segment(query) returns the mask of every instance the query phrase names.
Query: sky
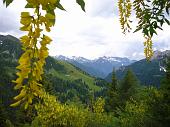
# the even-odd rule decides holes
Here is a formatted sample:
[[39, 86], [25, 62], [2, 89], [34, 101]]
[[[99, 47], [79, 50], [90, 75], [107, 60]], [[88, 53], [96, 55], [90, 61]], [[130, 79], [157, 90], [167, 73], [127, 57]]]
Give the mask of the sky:
[[[49, 52], [51, 56], [61, 55], [68, 56], [81, 56], [86, 58], [91, 59], [97, 58], [102, 56], [123, 57], [127, 57], [130, 59], [134, 59], [138, 60], [144, 58], [143, 48], [144, 50], [143, 42], [144, 40], [141, 31], [136, 33], [131, 32], [126, 35], [122, 34], [121, 28], [120, 26], [117, 5], [117, 0], [85, 0], [86, 4], [86, 13], [82, 11], [80, 7], [76, 4], [76, 0], [61, 0], [62, 4], [67, 11], [62, 11], [58, 9], [55, 11], [56, 15], [56, 25], [52, 29], [52, 31], [48, 35], [54, 40], [49, 46]], [[21, 11], [27, 11], [27, 9], [24, 9], [25, 1], [21, 0], [15, 0], [7, 9], [0, 1], [0, 34], [6, 35], [9, 34], [19, 38], [23, 35], [23, 32], [19, 31], [20, 23], [19, 24], [20, 19], [20, 15]], [[161, 51], [170, 49], [170, 37], [169, 26], [163, 26], [164, 30], [159, 32], [158, 36], [154, 36], [153, 40], [154, 44], [153, 46], [154, 50], [161, 50]], [[134, 22], [132, 26], [134, 28], [137, 21], [132, 17]]]

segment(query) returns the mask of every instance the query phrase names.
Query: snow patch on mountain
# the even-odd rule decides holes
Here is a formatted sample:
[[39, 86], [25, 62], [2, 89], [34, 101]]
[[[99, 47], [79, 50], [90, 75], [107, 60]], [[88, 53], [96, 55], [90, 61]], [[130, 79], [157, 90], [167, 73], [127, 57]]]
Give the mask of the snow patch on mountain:
[[[55, 58], [59, 60], [61, 60], [69, 62], [80, 68], [88, 73], [91, 73], [92, 70], [95, 70], [95, 75], [92, 75], [98, 77], [102, 77], [102, 78], [106, 76], [111, 72], [112, 72], [113, 68], [116, 69], [117, 69], [122, 66], [126, 66], [131, 64], [137, 61], [133, 60], [131, 60], [127, 58], [115, 57], [103, 56], [92, 60], [84, 58], [85, 57], [80, 57], [74, 56], [68, 57], [60, 55], [61, 56], [56, 56]], [[96, 74], [96, 72], [98, 72], [101, 74]]]
[[73, 56], [69, 57], [61, 55], [56, 56], [54, 57], [59, 60], [70, 61], [76, 61], [80, 63], [92, 63], [96, 62], [103, 63], [120, 63], [121, 66], [127, 63], [132, 63], [137, 61], [135, 60], [131, 60], [125, 57], [126, 58], [116, 57], [109, 57], [105, 56], [97, 58], [92, 60], [84, 58], [85, 57], [81, 57]]

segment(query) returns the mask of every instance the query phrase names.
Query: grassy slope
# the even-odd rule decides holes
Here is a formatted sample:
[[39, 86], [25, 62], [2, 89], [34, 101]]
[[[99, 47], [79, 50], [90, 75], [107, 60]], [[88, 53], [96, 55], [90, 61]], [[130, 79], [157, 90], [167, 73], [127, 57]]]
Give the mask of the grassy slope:
[[90, 76], [84, 72], [78, 69], [72, 65], [66, 62], [61, 61], [57, 61], [56, 59], [56, 63], [61, 65], [65, 68], [63, 69], [67, 72], [64, 73], [60, 71], [56, 71], [55, 69], [51, 68], [49, 71], [49, 73], [53, 74], [53, 75], [65, 80], [69, 80], [71, 81], [79, 79], [81, 79], [88, 85], [90, 89], [97, 91], [100, 90], [100, 87], [97, 86], [93, 84], [95, 83], [95, 78], [94, 78]]

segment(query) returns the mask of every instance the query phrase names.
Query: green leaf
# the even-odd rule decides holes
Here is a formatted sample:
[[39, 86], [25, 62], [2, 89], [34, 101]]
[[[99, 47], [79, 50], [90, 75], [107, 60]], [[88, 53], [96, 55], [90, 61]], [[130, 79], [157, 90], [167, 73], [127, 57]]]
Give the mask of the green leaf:
[[156, 21], [155, 21], [152, 23], [155, 29], [158, 27], [156, 26], [158, 26]]
[[151, 26], [149, 30], [150, 32], [151, 37], [154, 35], [152, 34], [157, 34], [157, 33], [153, 27]]
[[164, 20], [162, 18], [160, 21], [161, 28], [163, 26], [164, 22]]
[[3, 3], [6, 4], [6, 8], [7, 7], [14, 1], [12, 0], [3, 0]]
[[137, 28], [133, 33], [137, 32], [142, 29], [142, 26], [141, 26], [137, 27]]
[[170, 5], [169, 3], [166, 7], [166, 11], [169, 16], [169, 14]]
[[56, 6], [58, 9], [66, 11], [62, 5], [60, 4], [60, 0], [58, 0], [57, 4], [56, 5]]
[[159, 26], [156, 27], [159, 28], [160, 30], [164, 30]]
[[143, 33], [147, 36], [149, 36], [147, 28], [143, 28]]
[[50, 10], [52, 11], [47, 11], [46, 17], [47, 17], [54, 27], [55, 23], [55, 16], [56, 18], [54, 10]]
[[33, 8], [34, 6], [32, 4], [28, 3], [27, 4], [25, 7], [26, 8]]
[[84, 12], [85, 12], [85, 4], [84, 0], [76, 0], [76, 1], [81, 7]]
[[55, 19], [55, 15], [50, 13], [47, 13], [45, 16], [46, 18], [51, 19]]
[[169, 20], [165, 18], [166, 23], [169, 25], [170, 25], [170, 21]]

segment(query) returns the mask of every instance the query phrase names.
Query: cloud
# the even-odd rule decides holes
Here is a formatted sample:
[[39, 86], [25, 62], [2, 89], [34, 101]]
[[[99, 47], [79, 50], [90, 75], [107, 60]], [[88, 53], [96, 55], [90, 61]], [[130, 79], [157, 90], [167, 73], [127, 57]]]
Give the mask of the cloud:
[[[143, 42], [144, 40], [142, 35], [140, 32], [136, 33], [130, 33], [125, 36], [122, 33], [119, 22], [117, 5], [117, 1], [109, 0], [86, 0], [86, 13], [83, 12], [80, 7], [76, 4], [75, 0], [71, 0], [67, 1], [65, 0], [61, 0], [61, 2], [67, 11], [65, 12], [60, 10], [56, 10], [56, 25], [48, 35], [52, 37], [53, 41], [51, 45], [49, 45], [49, 51], [51, 56], [60, 55], [60, 54], [68, 56], [81, 56], [92, 59], [97, 57], [104, 56], [115, 56], [128, 57], [132, 59], [139, 59], [144, 58], [143, 51]], [[20, 12], [25, 9], [22, 6], [26, 4], [21, 0], [17, 0], [7, 9], [0, 4], [0, 33], [11, 34], [18, 37], [22, 34], [20, 31], [18, 31], [19, 26]], [[154, 48], [157, 49], [164, 50], [170, 48], [170, 42], [169, 44], [170, 36], [169, 27], [165, 26], [163, 31], [159, 31], [159, 35], [154, 37]]]
[[[21, 0], [16, 1], [18, 2], [15, 1], [6, 8], [4, 4], [3, 6], [3, 2], [0, 2], [0, 33], [3, 34], [10, 34], [17, 37], [21, 36], [23, 33], [19, 30], [20, 26], [20, 15], [21, 11], [25, 10], [24, 9], [25, 1]], [[18, 4], [19, 3], [21, 4]]]
[[96, 16], [100, 16], [105, 18], [109, 17], [113, 17], [114, 15], [118, 15], [118, 9], [116, 8], [117, 4], [117, 0], [116, 1], [110, 0], [104, 0], [106, 1], [100, 0], [87, 0], [87, 4], [86, 9], [88, 10], [88, 14], [93, 17]]
[[4, 12], [2, 13], [0, 13], [0, 18], [1, 16], [0, 23], [0, 32], [7, 32], [12, 31], [17, 29], [15, 28], [17, 28], [19, 23], [16, 21], [16, 17], [14, 16], [15, 14], [12, 10], [6, 9], [5, 6], [2, 6], [2, 2], [1, 1], [0, 8], [0, 12]]

